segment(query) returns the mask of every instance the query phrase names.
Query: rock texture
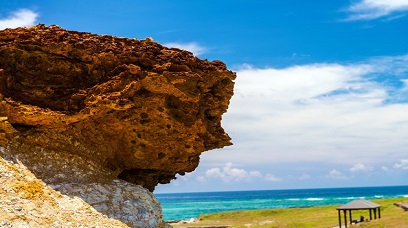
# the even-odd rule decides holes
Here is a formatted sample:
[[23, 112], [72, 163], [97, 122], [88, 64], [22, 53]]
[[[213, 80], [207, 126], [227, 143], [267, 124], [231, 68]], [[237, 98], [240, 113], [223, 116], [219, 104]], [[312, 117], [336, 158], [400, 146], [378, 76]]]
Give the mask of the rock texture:
[[[161, 205], [152, 193], [143, 187], [117, 179], [110, 182], [47, 184], [40, 180], [20, 161], [20, 157], [0, 146], [0, 227], [117, 227], [158, 228], [171, 227], [163, 222]], [[55, 162], [65, 162], [61, 158]], [[80, 172], [75, 174], [81, 176]]]
[[150, 39], [140, 40], [96, 35], [82, 32], [68, 31], [56, 26], [38, 25], [30, 28], [7, 29], [0, 32], [0, 145], [4, 146], [36, 175], [47, 183], [55, 184], [76, 182], [84, 184], [95, 183], [111, 183], [116, 177], [152, 190], [159, 183], [167, 183], [178, 174], [193, 171], [199, 163], [199, 155], [204, 151], [231, 145], [230, 139], [221, 126], [221, 116], [227, 110], [233, 91], [233, 81], [235, 74], [227, 69], [222, 62], [201, 60], [193, 56], [190, 52], [164, 47]]
[[[103, 227], [108, 223], [113, 227], [128, 227], [127, 225], [118, 221], [111, 219], [95, 210], [79, 198], [66, 196], [55, 191], [33, 175], [22, 163], [17, 162], [7, 161], [0, 156], [0, 227], [62, 227], [66, 226], [77, 227], [84, 224], [92, 224], [96, 226]], [[2, 147], [0, 152], [4, 152]]]
[[133, 227], [144, 227], [148, 228], [157, 227], [163, 227], [162, 214], [162, 210], [160, 204], [153, 194], [143, 187], [120, 180], [115, 180], [110, 183], [94, 183], [86, 184], [70, 183], [55, 185], [52, 187], [65, 195], [73, 197], [79, 197], [92, 206], [96, 211], [101, 212], [110, 218], [113, 218]]

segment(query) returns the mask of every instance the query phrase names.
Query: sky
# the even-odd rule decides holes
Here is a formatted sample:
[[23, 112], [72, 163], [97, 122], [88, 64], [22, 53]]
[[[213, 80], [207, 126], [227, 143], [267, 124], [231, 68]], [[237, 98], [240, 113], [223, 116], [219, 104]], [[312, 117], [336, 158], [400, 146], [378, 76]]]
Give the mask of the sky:
[[166, 46], [189, 50], [201, 59], [220, 60], [237, 73], [234, 94], [227, 113], [223, 115], [222, 125], [233, 141], [233, 146], [202, 153], [199, 167], [193, 172], [180, 177], [166, 185], [158, 185], [156, 193], [184, 192], [296, 189], [345, 187], [408, 185], [408, 0], [250, 0], [197, 0], [193, 1], [173, 0], [154, 0], [150, 1], [130, 0], [119, 1], [97, 0], [60, 0], [0, 0], [0, 28], [30, 26], [40, 23], [48, 25], [56, 24], [66, 29], [140, 39], [149, 37]]

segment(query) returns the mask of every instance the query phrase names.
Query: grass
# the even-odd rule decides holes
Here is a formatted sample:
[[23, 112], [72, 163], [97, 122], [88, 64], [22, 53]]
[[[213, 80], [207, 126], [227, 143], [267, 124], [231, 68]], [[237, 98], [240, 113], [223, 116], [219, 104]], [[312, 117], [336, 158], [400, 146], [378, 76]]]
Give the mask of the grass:
[[[238, 211], [200, 215], [198, 223], [174, 225], [172, 226], [176, 228], [187, 227], [207, 227], [226, 226], [231, 227], [276, 228], [306, 228], [333, 227], [338, 226], [338, 213], [336, 209], [339, 205], [332, 206], [323, 206], [302, 208], [273, 209]], [[382, 227], [408, 227], [408, 213], [393, 204], [399, 202], [408, 203], [408, 198], [395, 198], [391, 199], [387, 199], [371, 200], [381, 206], [381, 219], [374, 220], [374, 215], [372, 220], [347, 227], [359, 227], [366, 228], [373, 227], [377, 228]], [[352, 213], [354, 219], [358, 219], [361, 215], [369, 219], [369, 210], [359, 210]], [[344, 225], [344, 219], [342, 216], [342, 225]]]

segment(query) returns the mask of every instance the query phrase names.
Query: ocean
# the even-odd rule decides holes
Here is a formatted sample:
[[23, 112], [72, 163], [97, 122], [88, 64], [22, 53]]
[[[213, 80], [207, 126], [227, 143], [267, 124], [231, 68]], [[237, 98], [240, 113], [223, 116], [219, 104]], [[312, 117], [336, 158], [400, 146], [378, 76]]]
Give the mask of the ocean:
[[196, 218], [201, 214], [228, 211], [257, 209], [276, 208], [305, 207], [315, 206], [344, 204], [356, 199], [365, 199], [369, 200], [383, 198], [408, 198], [408, 186], [389, 186], [385, 187], [370, 187], [338, 188], [306, 189], [284, 190], [237, 191], [227, 192], [208, 192], [186, 193], [178, 193], [154, 194], [162, 204], [164, 221], [178, 220], [188, 220], [192, 218]]

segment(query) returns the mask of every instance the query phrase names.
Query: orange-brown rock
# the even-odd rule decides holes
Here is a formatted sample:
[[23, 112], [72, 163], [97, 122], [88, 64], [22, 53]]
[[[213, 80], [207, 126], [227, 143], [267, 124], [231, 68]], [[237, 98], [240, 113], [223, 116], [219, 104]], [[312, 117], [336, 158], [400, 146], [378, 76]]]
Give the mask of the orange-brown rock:
[[205, 151], [230, 145], [230, 139], [221, 126], [221, 116], [227, 109], [232, 95], [235, 73], [229, 71], [222, 62], [202, 60], [195, 57], [189, 52], [177, 49], [164, 47], [150, 39], [140, 40], [64, 30], [56, 26], [39, 25], [29, 28], [6, 29], [0, 32], [0, 107], [0, 144], [19, 157], [38, 176], [49, 182], [87, 182], [109, 180], [116, 177], [141, 185], [151, 190], [159, 183], [167, 183], [177, 175], [192, 171], [198, 166], [200, 154]]

